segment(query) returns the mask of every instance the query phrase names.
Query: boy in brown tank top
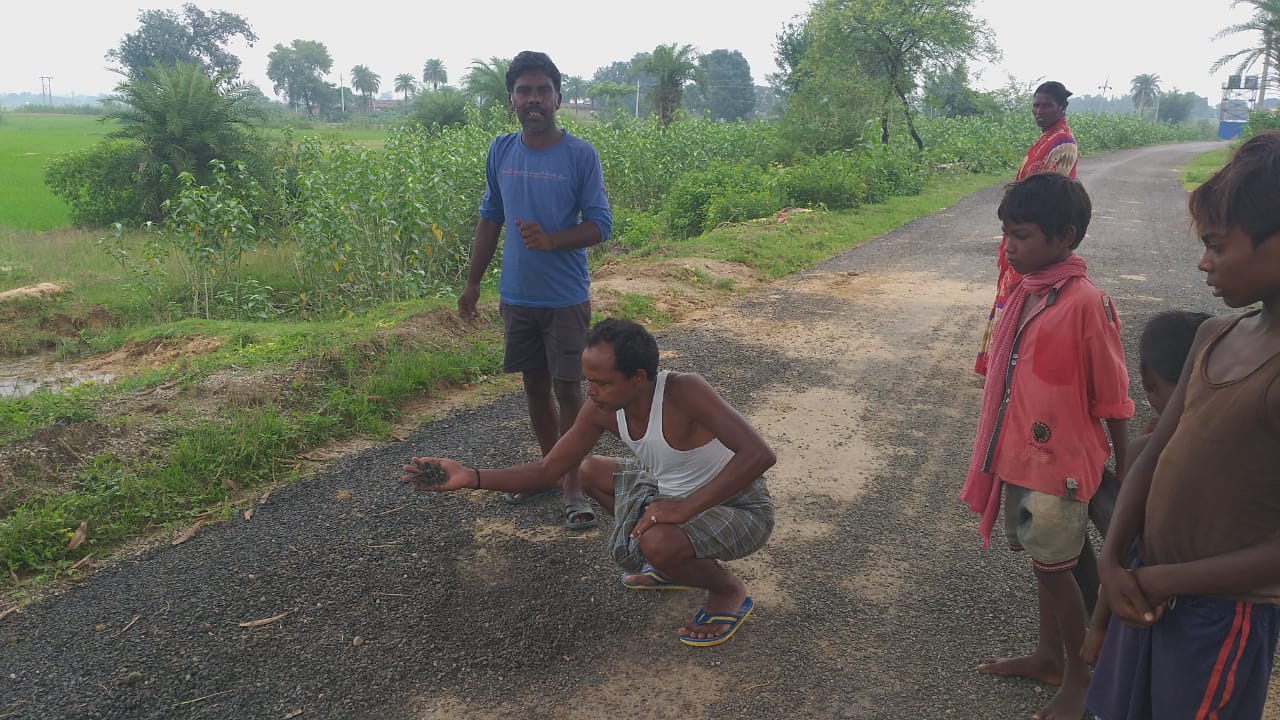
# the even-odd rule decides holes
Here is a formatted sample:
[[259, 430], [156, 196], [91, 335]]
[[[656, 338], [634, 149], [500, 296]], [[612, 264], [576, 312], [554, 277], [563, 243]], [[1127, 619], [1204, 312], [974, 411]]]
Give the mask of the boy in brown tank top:
[[1261, 304], [1245, 313], [1210, 319], [1200, 326], [1187, 365], [1152, 436], [1125, 479], [1099, 565], [1103, 590], [1114, 614], [1086, 703], [1099, 719], [1262, 718], [1280, 627], [1280, 389], [1280, 133], [1267, 132], [1244, 143], [1224, 168], [1190, 195], [1190, 214], [1206, 248], [1198, 266], [1216, 295], [1232, 308]]

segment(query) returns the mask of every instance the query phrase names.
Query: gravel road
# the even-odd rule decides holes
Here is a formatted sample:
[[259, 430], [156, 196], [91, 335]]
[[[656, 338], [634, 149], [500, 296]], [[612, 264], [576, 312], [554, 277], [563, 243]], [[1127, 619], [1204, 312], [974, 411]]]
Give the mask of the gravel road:
[[[673, 632], [699, 605], [697, 594], [625, 591], [603, 549], [607, 526], [576, 536], [563, 531], [555, 499], [513, 508], [490, 493], [413, 496], [397, 483], [401, 463], [412, 454], [445, 455], [484, 467], [527, 461], [537, 453], [519, 395], [510, 394], [421, 427], [411, 438], [336, 460], [315, 478], [273, 491], [251, 516], [205, 527], [189, 542], [145, 550], [110, 564], [63, 594], [0, 620], [0, 718], [1005, 718], [1025, 718], [1049, 698], [1050, 689], [1029, 681], [981, 676], [972, 667], [986, 657], [1030, 650], [1035, 634], [1034, 586], [1027, 559], [997, 548], [981, 550], [974, 519], [958, 501], [982, 389], [970, 369], [993, 288], [999, 188], [990, 188], [804, 273], [660, 333], [664, 367], [701, 372], [761, 428], [781, 458], [769, 482], [779, 502], [779, 528], [765, 550], [732, 566], [746, 578], [758, 608], [732, 642], [711, 650], [679, 645]], [[1118, 302], [1132, 365], [1138, 332], [1149, 315], [1169, 307], [1224, 312], [1194, 269], [1200, 246], [1189, 229], [1177, 167], [1215, 143], [1145, 148], [1083, 159], [1079, 174], [1094, 199], [1094, 221], [1080, 249], [1096, 282]], [[615, 441], [600, 451], [622, 454]]]

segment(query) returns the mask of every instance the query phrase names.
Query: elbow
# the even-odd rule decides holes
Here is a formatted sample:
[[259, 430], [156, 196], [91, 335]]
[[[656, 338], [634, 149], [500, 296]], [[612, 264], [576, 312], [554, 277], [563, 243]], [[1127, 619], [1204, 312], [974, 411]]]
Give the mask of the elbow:
[[761, 456], [759, 460], [760, 466], [760, 474], [762, 475], [771, 468], [776, 465], [777, 459], [776, 454], [766, 445], [762, 450]]

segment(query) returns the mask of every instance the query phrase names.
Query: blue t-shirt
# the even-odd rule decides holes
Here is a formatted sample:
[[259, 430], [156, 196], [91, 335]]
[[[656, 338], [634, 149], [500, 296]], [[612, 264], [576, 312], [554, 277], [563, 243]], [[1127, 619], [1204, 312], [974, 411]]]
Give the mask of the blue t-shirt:
[[545, 232], [554, 233], [590, 220], [598, 226], [603, 240], [609, 237], [612, 225], [611, 213], [605, 192], [599, 155], [591, 144], [565, 132], [560, 142], [548, 148], [536, 150], [525, 147], [520, 132], [497, 137], [490, 146], [486, 164], [486, 189], [480, 206], [480, 216], [505, 226], [501, 276], [499, 288], [501, 300], [507, 304], [534, 307], [567, 307], [588, 301], [590, 281], [585, 248], [549, 251], [529, 250], [524, 244], [515, 221], [537, 221]]

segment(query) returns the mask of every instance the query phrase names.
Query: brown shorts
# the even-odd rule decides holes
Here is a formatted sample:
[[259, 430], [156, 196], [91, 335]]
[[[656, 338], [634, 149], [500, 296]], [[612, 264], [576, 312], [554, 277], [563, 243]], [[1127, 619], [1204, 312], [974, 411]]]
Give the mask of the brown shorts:
[[1036, 569], [1046, 572], [1055, 572], [1069, 570], [1076, 565], [1087, 535], [1089, 504], [1071, 498], [1061, 497], [1021, 487], [1006, 482], [1004, 504], [1006, 534], [1011, 549], [1028, 551]]
[[503, 372], [513, 373], [546, 368], [555, 380], [576, 382], [582, 379], [581, 358], [590, 324], [590, 301], [573, 306], [554, 308], [531, 307], [500, 304], [500, 314], [504, 323], [505, 346]]

